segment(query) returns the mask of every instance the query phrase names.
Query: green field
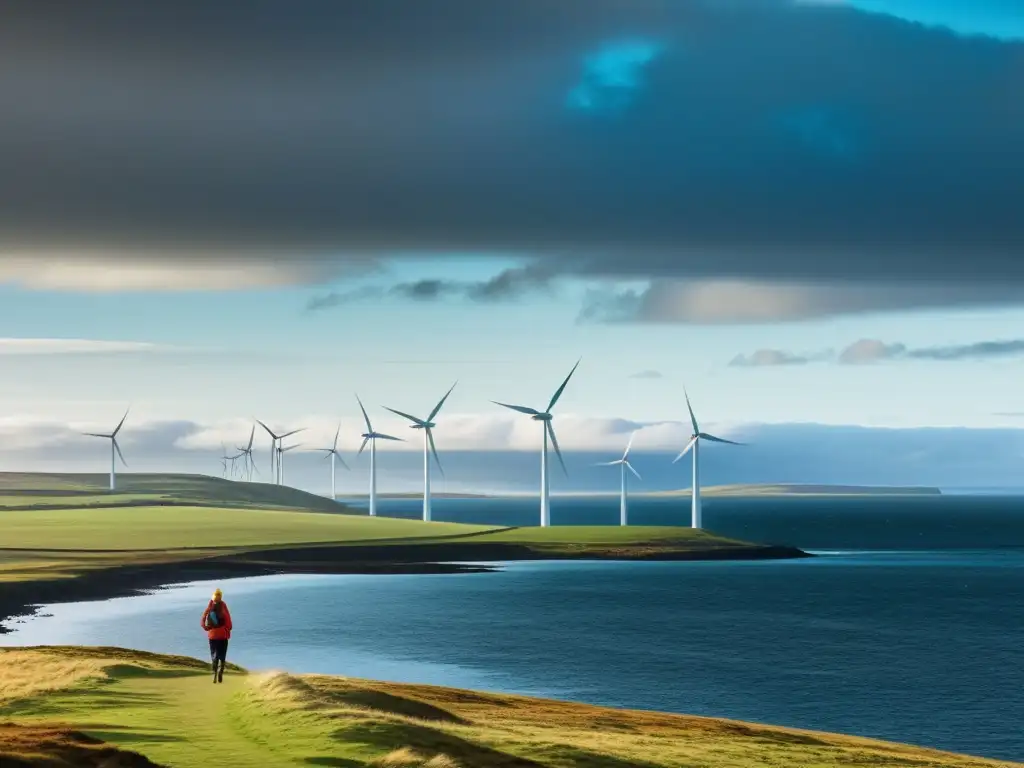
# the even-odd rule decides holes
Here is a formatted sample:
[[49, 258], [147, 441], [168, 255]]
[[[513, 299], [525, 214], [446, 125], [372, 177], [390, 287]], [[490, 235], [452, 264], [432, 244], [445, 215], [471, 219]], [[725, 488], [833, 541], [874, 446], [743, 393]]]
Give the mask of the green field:
[[191, 767], [214, 764], [239, 768], [333, 766], [348, 768], [371, 766], [450, 768], [726, 768], [834, 768], [838, 766], [926, 768], [992, 768], [1014, 764], [844, 736], [713, 719], [610, 709], [521, 697], [492, 695], [426, 686], [391, 684], [348, 678], [229, 671], [223, 685], [212, 685], [203, 662], [118, 649], [49, 648], [0, 650], [0, 724], [0, 764], [24, 766]]

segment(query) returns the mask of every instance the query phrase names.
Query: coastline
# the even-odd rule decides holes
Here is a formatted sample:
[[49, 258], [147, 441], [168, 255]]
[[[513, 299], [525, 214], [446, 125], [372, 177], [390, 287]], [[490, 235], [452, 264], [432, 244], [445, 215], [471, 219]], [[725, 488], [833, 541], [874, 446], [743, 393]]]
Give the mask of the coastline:
[[28, 578], [0, 583], [0, 635], [11, 632], [1, 622], [33, 616], [41, 605], [83, 602], [141, 595], [173, 585], [191, 582], [276, 575], [347, 574], [375, 575], [414, 574], [475, 574], [499, 571], [499, 562], [610, 560], [631, 562], [753, 560], [810, 558], [815, 556], [796, 548], [768, 545], [739, 544], [734, 546], [674, 548], [670, 546], [582, 547], [576, 551], [546, 551], [541, 547], [502, 543], [435, 542], [428, 544], [307, 545], [303, 547], [254, 549], [157, 562], [116, 564], [82, 571], [68, 578]]

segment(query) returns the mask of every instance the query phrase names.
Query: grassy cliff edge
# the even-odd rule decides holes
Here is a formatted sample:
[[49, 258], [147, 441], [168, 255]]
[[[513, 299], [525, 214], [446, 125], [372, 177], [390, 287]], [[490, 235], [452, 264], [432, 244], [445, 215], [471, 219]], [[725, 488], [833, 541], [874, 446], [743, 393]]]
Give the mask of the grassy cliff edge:
[[810, 768], [842, 766], [909, 766], [921, 768], [978, 768], [1019, 765], [867, 739], [717, 719], [614, 709], [524, 697], [487, 694], [430, 686], [387, 683], [351, 678], [231, 669], [220, 687], [210, 684], [204, 661], [115, 648], [46, 647], [0, 650], [0, 720], [0, 765], [13, 766], [190, 767], [209, 764], [214, 754], [219, 764], [240, 768], [252, 766], [391, 766], [395, 768], [625, 768], [799, 766]]

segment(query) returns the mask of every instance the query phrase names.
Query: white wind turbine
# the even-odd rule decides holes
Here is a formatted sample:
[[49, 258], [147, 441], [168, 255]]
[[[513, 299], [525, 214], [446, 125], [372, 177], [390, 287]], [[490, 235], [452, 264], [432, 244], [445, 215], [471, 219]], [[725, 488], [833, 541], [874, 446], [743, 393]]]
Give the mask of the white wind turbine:
[[628, 525], [627, 489], [627, 469], [635, 475], [638, 479], [642, 479], [638, 472], [631, 465], [628, 460], [628, 456], [636, 433], [634, 432], [630, 437], [624, 453], [620, 459], [613, 461], [600, 463], [599, 466], [611, 466], [620, 465], [621, 469], [620, 519], [620, 525], [624, 526]]
[[284, 485], [284, 469], [283, 467], [284, 453], [299, 447], [302, 444], [294, 444], [286, 447], [279, 445], [277, 450], [278, 456], [278, 468], [279, 484]]
[[94, 433], [82, 433], [88, 436], [94, 436], [111, 440], [111, 451], [110, 490], [114, 491], [116, 487], [116, 474], [115, 455], [120, 458], [124, 466], [128, 467], [116, 439], [117, 435], [121, 429], [127, 417], [130, 408], [129, 408], [115, 429], [110, 434]]
[[533, 420], [543, 422], [543, 439], [541, 455], [541, 486], [540, 509], [540, 526], [545, 527], [550, 526], [550, 509], [548, 469], [548, 444], [549, 438], [564, 472], [568, 474], [565, 466], [552, 425], [553, 414], [551, 412], [581, 361], [579, 359], [551, 399], [546, 410], [541, 412], [529, 407], [514, 405], [493, 401], [496, 404], [531, 416]]
[[280, 470], [279, 466], [275, 474], [275, 461], [280, 455], [280, 444], [283, 438], [287, 437], [304, 430], [304, 428], [294, 430], [278, 435], [273, 432], [269, 427], [257, 418], [255, 421], [266, 431], [271, 438], [271, 471], [275, 476], [275, 480], [276, 484], [281, 484]]
[[253, 469], [258, 473], [258, 469], [255, 463], [252, 452], [252, 447], [254, 439], [255, 429], [255, 425], [253, 425], [251, 431], [250, 438], [246, 447], [235, 447], [240, 451], [243, 458], [247, 481], [251, 481]]
[[424, 420], [403, 412], [385, 406], [386, 409], [413, 422], [411, 429], [422, 429], [424, 433], [424, 484], [423, 507], [423, 521], [431, 521], [430, 455], [432, 451], [442, 476], [444, 473], [436, 449], [434, 442], [432, 429], [436, 426], [434, 419], [455, 387], [456, 382], [434, 408], [428, 417]]
[[369, 516], [376, 516], [376, 440], [381, 439], [395, 441], [404, 441], [400, 438], [374, 431], [365, 408], [357, 395], [357, 399], [367, 427], [367, 432], [362, 434], [363, 442], [356, 456], [361, 455], [369, 442], [370, 448], [370, 477]]
[[331, 448], [325, 448], [315, 449], [316, 451], [325, 452], [325, 459], [331, 458], [331, 485], [332, 491], [331, 496], [332, 500], [337, 500], [336, 487], [336, 471], [335, 460], [339, 461], [348, 470], [350, 468], [341, 457], [337, 450], [337, 445], [340, 432], [340, 423]]
[[683, 390], [693, 430], [690, 440], [678, 456], [673, 460], [673, 464], [682, 459], [691, 448], [693, 452], [692, 465], [692, 483], [691, 524], [694, 529], [702, 528], [700, 489], [699, 480], [699, 445], [701, 440], [736, 445], [744, 444], [717, 437], [700, 431], [699, 427], [689, 400], [688, 394]]

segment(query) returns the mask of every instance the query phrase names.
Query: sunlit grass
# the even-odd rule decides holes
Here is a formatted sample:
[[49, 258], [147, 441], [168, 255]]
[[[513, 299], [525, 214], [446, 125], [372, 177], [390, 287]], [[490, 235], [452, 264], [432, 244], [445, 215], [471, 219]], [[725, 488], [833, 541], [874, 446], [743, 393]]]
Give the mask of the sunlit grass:
[[[553, 768], [663, 768], [685, 766], [745, 768], [793, 767], [812, 768], [906, 766], [921, 768], [978, 768], [1012, 764], [845, 736], [703, 718], [610, 709], [570, 703], [425, 686], [394, 684], [347, 678], [230, 671], [223, 685], [211, 685], [203, 662], [124, 650], [55, 648], [0, 652], [0, 663], [6, 669], [27, 658], [29, 672], [12, 674], [0, 706], [0, 715], [26, 726], [60, 723], [145, 755], [160, 765], [185, 767], [208, 764], [210, 754], [230, 755], [233, 768], [272, 765], [287, 768], [310, 765], [454, 768], [496, 768], [538, 766]], [[4, 734], [0, 730], [0, 756], [4, 748]]]

